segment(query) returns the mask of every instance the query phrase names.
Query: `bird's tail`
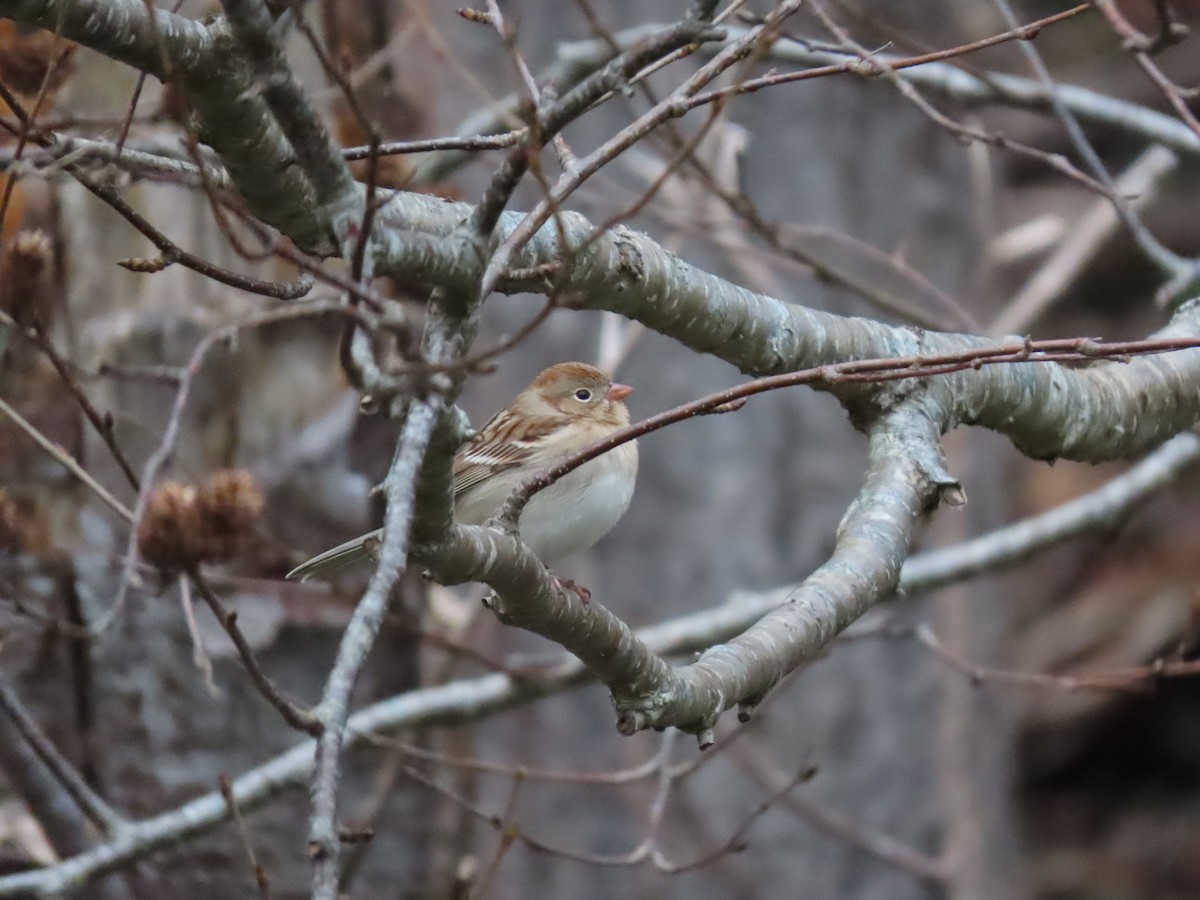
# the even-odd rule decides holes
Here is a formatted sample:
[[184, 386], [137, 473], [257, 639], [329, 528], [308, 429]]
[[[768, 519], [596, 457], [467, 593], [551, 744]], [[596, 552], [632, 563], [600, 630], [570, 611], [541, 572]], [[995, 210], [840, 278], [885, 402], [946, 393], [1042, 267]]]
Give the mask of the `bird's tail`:
[[306, 582], [312, 578], [326, 576], [345, 567], [374, 557], [374, 549], [382, 538], [382, 528], [366, 535], [360, 536], [326, 551], [301, 564], [286, 575], [286, 579]]

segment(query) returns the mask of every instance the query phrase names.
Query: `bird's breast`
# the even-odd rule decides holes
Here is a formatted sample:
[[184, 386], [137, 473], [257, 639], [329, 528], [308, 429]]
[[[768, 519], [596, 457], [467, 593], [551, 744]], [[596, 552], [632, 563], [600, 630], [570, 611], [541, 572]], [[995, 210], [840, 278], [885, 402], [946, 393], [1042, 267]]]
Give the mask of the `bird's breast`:
[[630, 506], [635, 486], [638, 460], [636, 444], [632, 442], [621, 446], [581, 466], [534, 496], [522, 514], [519, 524], [519, 534], [544, 563], [590, 547], [616, 524]]

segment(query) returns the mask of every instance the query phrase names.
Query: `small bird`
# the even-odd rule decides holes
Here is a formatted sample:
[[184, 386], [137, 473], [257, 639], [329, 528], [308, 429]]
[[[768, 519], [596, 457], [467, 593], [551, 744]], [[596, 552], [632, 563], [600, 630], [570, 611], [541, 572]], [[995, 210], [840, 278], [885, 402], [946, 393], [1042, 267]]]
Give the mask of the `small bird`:
[[[454, 463], [455, 520], [462, 524], [481, 524], [496, 514], [514, 489], [530, 476], [550, 468], [570, 454], [630, 424], [629, 412], [623, 401], [633, 388], [613, 382], [602, 370], [581, 362], [555, 364], [538, 375], [509, 406], [495, 415], [457, 452]], [[518, 523], [519, 536], [544, 563], [548, 563], [590, 547], [615, 525], [631, 504], [639, 462], [636, 441], [629, 441], [587, 462], [534, 495], [523, 510]], [[383, 534], [381, 529], [334, 547], [295, 568], [286, 578], [306, 580], [371, 557]]]

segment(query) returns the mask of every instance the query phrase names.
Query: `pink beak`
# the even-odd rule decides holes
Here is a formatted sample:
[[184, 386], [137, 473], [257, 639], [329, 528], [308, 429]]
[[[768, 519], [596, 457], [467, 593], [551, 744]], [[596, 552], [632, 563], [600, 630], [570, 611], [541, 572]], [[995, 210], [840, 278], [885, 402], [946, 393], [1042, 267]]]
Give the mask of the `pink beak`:
[[616, 383], [611, 385], [606, 395], [606, 399], [613, 401], [620, 401], [627, 397], [633, 391], [633, 387], [622, 384]]

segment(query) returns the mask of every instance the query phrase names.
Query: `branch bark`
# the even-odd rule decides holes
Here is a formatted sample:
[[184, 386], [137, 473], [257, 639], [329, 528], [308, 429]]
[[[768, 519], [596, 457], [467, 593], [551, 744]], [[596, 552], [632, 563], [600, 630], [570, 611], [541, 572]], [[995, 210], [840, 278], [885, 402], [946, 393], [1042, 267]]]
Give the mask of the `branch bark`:
[[[1107, 527], [1200, 460], [1200, 438], [1187, 434], [1178, 437], [1100, 489], [1046, 513], [962, 544], [913, 557], [904, 564], [902, 585], [905, 595], [914, 595], [960, 580], [1009, 566], [1071, 538]], [[584, 665], [565, 655], [542, 676], [519, 679], [501, 673], [408, 692], [367, 707], [348, 718], [345, 747], [353, 746], [371, 735], [479, 720], [497, 712], [529, 704], [589, 680]], [[161, 814], [128, 825], [116, 838], [45, 869], [0, 877], [0, 897], [21, 896], [32, 892], [45, 897], [216, 828], [230, 816], [229, 805], [217, 790]], [[718, 606], [640, 630], [635, 635], [652, 652], [665, 656], [697, 651], [736, 634], [793, 595], [794, 588], [786, 587], [769, 592], [735, 594]], [[235, 779], [231, 793], [243, 813], [259, 808], [285, 790], [299, 788], [311, 774], [316, 741], [308, 740]], [[455, 529], [455, 546], [463, 539], [493, 542], [496, 532], [475, 526]]]
[[[375, 218], [371, 243], [355, 231], [364, 198], [274, 42], [267, 8], [256, 0], [225, 0], [229, 20], [203, 24], [129, 0], [0, 0], [0, 11], [28, 24], [41, 25], [189, 90], [203, 139], [217, 152], [253, 213], [310, 252], [351, 257], [356, 246], [369, 249], [368, 271], [460, 299], [442, 324], [445, 347], [423, 348], [421, 366], [452, 366], [469, 348], [476, 312], [491, 288], [570, 295], [582, 307], [617, 312], [755, 376], [831, 366], [822, 388], [836, 395], [869, 439], [869, 463], [861, 491], [842, 522], [833, 556], [796, 589], [705, 620], [706, 652], [690, 666], [670, 667], [657, 650], [671, 629], [637, 634], [600, 604], [578, 605], [519, 541], [499, 528], [449, 528], [447, 477], [452, 442], [433, 439], [439, 421], [448, 416], [463, 374], [452, 371], [443, 380], [388, 378], [408, 419], [387, 481], [388, 519], [378, 568], [344, 635], [318, 714], [324, 727], [321, 737], [235, 782], [232, 797], [244, 808], [299, 777], [307, 763], [294, 755], [316, 752], [310, 837], [317, 897], [336, 891], [338, 760], [357, 729], [378, 727], [378, 718], [348, 713], [355, 679], [374, 641], [392, 587], [412, 556], [447, 582], [483, 580], [499, 592], [492, 608], [502, 620], [559, 641], [611, 688], [622, 732], [671, 725], [696, 733], [705, 746], [721, 713], [736, 705], [751, 707], [786, 674], [810, 660], [842, 629], [895, 590], [920, 513], [961, 495], [941, 456], [941, 436], [958, 425], [978, 425], [1002, 432], [1032, 458], [1099, 461], [1141, 453], [1200, 420], [1200, 349], [1077, 368], [1056, 363], [946, 368], [933, 377], [878, 383], [834, 376], [837, 363], [882, 358], [942, 359], [995, 346], [985, 337], [900, 327], [821, 312], [748, 290], [693, 267], [644, 235], [622, 226], [603, 231], [558, 204], [599, 165], [687, 107], [683, 100], [751, 48], [759, 32], [745, 32], [675, 95], [589, 157], [532, 215], [501, 212], [529, 160], [515, 153], [480, 205], [455, 204], [405, 192], [394, 192]], [[229, 803], [201, 800], [170, 815], [128, 828], [103, 847], [20, 882], [48, 892], [220, 820]], [[419, 696], [397, 715], [412, 724], [480, 713], [583, 679], [584, 667], [573, 663], [538, 684], [518, 684], [500, 675]], [[1200, 300], [1181, 305], [1162, 337], [1200, 337]], [[562, 115], [570, 119], [611, 83], [596, 75], [563, 100]], [[633, 52], [613, 69], [625, 78], [646, 60]], [[499, 240], [503, 252], [487, 260], [479, 234]], [[671, 34], [670, 47], [710, 32]], [[541, 276], [513, 277], [513, 271], [555, 273], [552, 285]], [[565, 123], [550, 117], [541, 124], [550, 131]], [[783, 3], [775, 19], [799, 5]]]

